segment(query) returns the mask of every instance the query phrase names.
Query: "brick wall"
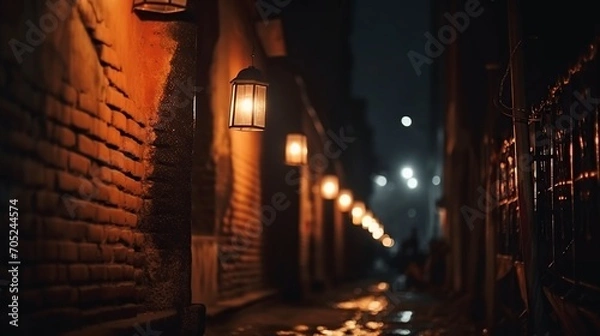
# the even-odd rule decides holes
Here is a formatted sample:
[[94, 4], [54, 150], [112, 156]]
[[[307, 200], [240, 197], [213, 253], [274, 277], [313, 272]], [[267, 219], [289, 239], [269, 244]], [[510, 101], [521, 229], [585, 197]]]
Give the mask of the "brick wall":
[[[69, 329], [109, 320], [135, 316], [140, 311], [173, 308], [187, 303], [185, 281], [165, 274], [185, 274], [189, 261], [189, 213], [173, 206], [173, 183], [184, 181], [189, 165], [177, 165], [186, 162], [186, 133], [192, 135], [183, 125], [190, 125], [191, 113], [188, 119], [156, 113], [165, 109], [162, 89], [175, 73], [176, 48], [181, 45], [169, 23], [142, 23], [132, 14], [129, 2], [109, 2], [89, 0], [65, 0], [61, 1], [27, 1], [3, 6], [1, 13], [0, 114], [3, 121], [0, 125], [0, 178], [6, 190], [3, 196], [19, 199], [20, 260], [20, 296], [21, 315], [30, 327], [37, 321], [51, 320], [53, 327], [62, 324]], [[178, 201], [185, 205], [189, 197], [184, 184], [178, 191]], [[172, 209], [184, 211], [180, 216], [170, 216], [163, 210]], [[174, 139], [164, 135], [168, 130], [180, 132]], [[10, 47], [20, 41], [16, 54]], [[30, 22], [37, 27], [37, 32], [31, 33]], [[155, 218], [157, 213], [166, 214], [166, 219]], [[50, 10], [48, 5], [54, 3], [61, 5]], [[165, 265], [170, 265], [171, 272], [164, 272]]]
[[258, 41], [255, 40], [254, 23], [250, 21], [247, 9], [238, 0], [219, 1], [220, 33], [214, 56], [215, 61], [212, 67], [212, 107], [214, 126], [214, 133], [212, 155], [216, 167], [215, 180], [216, 195], [215, 220], [219, 246], [219, 299], [224, 300], [241, 296], [250, 291], [263, 287], [262, 228], [260, 221], [261, 195], [260, 168], [262, 135], [258, 133], [237, 132], [228, 130], [228, 110], [230, 90], [229, 82], [242, 69], [250, 65], [252, 61], [251, 56], [254, 42], [256, 53], [255, 66], [261, 68], [261, 56]]

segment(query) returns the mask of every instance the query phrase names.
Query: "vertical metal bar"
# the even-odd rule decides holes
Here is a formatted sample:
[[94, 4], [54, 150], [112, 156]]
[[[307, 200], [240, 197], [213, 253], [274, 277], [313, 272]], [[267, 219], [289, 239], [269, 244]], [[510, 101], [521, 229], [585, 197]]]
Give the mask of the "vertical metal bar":
[[511, 58], [510, 66], [511, 72], [511, 93], [513, 112], [513, 129], [515, 140], [517, 184], [520, 226], [521, 234], [521, 245], [523, 253], [523, 259], [526, 271], [526, 275], [530, 322], [532, 322], [533, 332], [538, 335], [544, 335], [547, 331], [547, 315], [539, 274], [537, 230], [535, 223], [533, 205], [533, 182], [530, 161], [529, 129], [527, 119], [528, 115], [522, 112], [526, 110], [526, 100], [524, 84], [524, 72], [522, 48], [520, 48], [521, 38], [521, 31], [520, 15], [517, 0], [508, 0], [508, 30], [510, 51], [514, 53]]

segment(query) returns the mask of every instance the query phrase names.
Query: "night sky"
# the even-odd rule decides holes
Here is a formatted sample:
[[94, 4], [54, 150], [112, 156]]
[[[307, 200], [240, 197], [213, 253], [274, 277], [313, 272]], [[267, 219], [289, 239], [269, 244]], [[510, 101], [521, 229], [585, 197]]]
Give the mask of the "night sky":
[[[419, 214], [425, 211], [426, 193], [418, 190], [408, 190], [405, 184], [395, 185], [402, 182], [399, 173], [402, 166], [409, 165], [415, 169], [415, 174], [420, 184], [431, 183], [431, 176], [419, 176], [419, 164], [423, 164], [427, 149], [426, 144], [429, 119], [429, 106], [430, 82], [428, 64], [422, 67], [423, 73], [418, 76], [406, 54], [411, 50], [423, 53], [425, 40], [424, 33], [430, 30], [430, 10], [428, 1], [400, 1], [388, 0], [375, 2], [367, 0], [356, 0], [354, 31], [351, 38], [354, 60], [353, 90], [355, 95], [368, 99], [368, 111], [370, 122], [374, 129], [376, 151], [383, 167], [382, 173], [388, 178], [388, 185], [383, 188], [376, 188], [372, 201], [373, 210], [386, 226], [386, 230], [400, 239], [409, 231], [410, 227], [419, 223]], [[400, 120], [405, 114], [413, 118], [413, 126], [409, 128], [402, 127]], [[412, 208], [417, 209], [418, 216], [409, 221], [407, 213]]]

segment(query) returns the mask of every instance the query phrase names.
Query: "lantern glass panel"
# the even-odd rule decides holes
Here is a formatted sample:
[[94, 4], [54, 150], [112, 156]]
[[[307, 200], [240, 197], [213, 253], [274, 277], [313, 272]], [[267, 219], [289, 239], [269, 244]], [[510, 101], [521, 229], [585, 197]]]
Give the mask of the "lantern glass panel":
[[322, 197], [330, 200], [336, 198], [338, 194], [339, 190], [338, 180], [336, 176], [324, 176], [322, 182], [321, 189]]
[[264, 129], [266, 116], [266, 103], [267, 87], [256, 83], [234, 83], [232, 89], [232, 94], [230, 106], [230, 128], [247, 131], [260, 131]]
[[288, 134], [286, 140], [286, 164], [294, 166], [298, 166], [306, 164], [307, 160], [307, 150], [306, 137], [301, 134]]

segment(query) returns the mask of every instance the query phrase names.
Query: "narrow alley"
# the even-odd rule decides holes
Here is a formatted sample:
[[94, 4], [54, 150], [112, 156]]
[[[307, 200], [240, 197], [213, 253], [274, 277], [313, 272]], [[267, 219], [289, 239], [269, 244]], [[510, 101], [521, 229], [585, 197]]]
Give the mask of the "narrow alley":
[[365, 336], [418, 335], [428, 336], [440, 335], [482, 335], [465, 315], [465, 301], [452, 302], [434, 297], [428, 294], [410, 291], [391, 282], [365, 282], [351, 286], [345, 286], [313, 302], [308, 302], [302, 305], [266, 305], [251, 308], [239, 316], [230, 317], [227, 323], [216, 322], [214, 326], [209, 325], [207, 336], [241, 335], [252, 336], [288, 335], [293, 336], [317, 336], [321, 335], [338, 336], [350, 335]]

